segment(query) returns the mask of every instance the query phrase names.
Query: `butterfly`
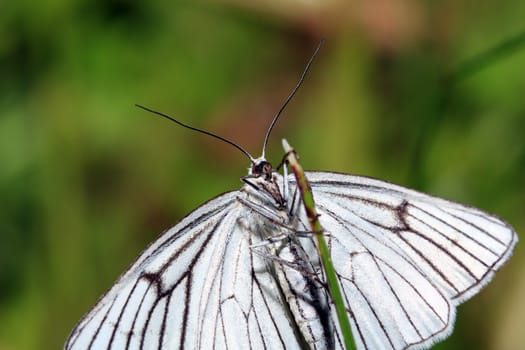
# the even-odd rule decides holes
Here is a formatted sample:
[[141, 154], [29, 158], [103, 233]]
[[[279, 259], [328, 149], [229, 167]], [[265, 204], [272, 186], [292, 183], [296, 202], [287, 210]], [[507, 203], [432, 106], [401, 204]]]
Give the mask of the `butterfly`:
[[[144, 251], [116, 282], [80, 320], [67, 339], [64, 349], [333, 349], [345, 348], [330, 295], [324, 284], [324, 274], [293, 175], [277, 173], [265, 158], [264, 155], [252, 161], [241, 190], [224, 193], [206, 202], [165, 232]], [[373, 178], [330, 172], [306, 172], [326, 237], [358, 349], [426, 349], [452, 332], [457, 306], [481, 290], [509, 258], [518, 239], [512, 228], [501, 219], [477, 209], [448, 201]], [[304, 78], [314, 54], [296, 87], [272, 122], [266, 136], [263, 150], [276, 120]]]

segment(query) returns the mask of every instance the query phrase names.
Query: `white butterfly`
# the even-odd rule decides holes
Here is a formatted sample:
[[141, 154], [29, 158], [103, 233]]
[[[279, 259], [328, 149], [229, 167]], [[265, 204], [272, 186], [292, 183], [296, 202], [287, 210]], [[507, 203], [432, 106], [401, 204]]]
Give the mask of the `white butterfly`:
[[[199, 207], [151, 244], [72, 330], [64, 349], [319, 349], [344, 348], [329, 294], [323, 284], [324, 279], [314, 242], [308, 231], [308, 222], [298, 196], [294, 176], [279, 175], [263, 157], [254, 160], [240, 190], [222, 194]], [[496, 217], [479, 210], [371, 178], [330, 172], [307, 172], [334, 263], [358, 349], [424, 349], [450, 334], [454, 323], [456, 306], [477, 293], [509, 258], [518, 238], [510, 226]]]
[[[81, 320], [68, 339], [65, 349], [101, 349], [248, 348], [297, 349], [306, 344], [311, 348], [342, 347], [327, 293], [314, 279], [319, 262], [311, 238], [294, 237], [289, 228], [305, 231], [307, 222], [302, 209], [290, 194], [295, 192], [295, 179], [288, 175], [289, 193], [283, 193], [283, 177], [271, 171], [268, 163], [259, 158], [252, 169], [246, 185], [239, 191], [229, 192], [207, 202], [166, 232], [142, 253], [133, 265]], [[478, 292], [510, 256], [518, 238], [510, 226], [499, 219], [481, 211], [371, 178], [326, 172], [307, 172], [322, 224], [328, 233], [327, 237], [357, 344], [359, 349], [387, 349], [424, 348], [447, 336], [452, 330], [456, 306]], [[292, 239], [277, 239], [260, 247], [252, 247], [283, 233]], [[260, 253], [259, 248], [268, 248], [279, 260]]]

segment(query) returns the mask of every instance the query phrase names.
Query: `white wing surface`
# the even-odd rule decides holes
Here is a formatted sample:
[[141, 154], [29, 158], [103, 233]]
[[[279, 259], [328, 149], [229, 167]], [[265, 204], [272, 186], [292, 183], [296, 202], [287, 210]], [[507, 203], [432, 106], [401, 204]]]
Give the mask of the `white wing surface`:
[[240, 224], [250, 219], [251, 214], [236, 198], [246, 194], [238, 190], [219, 196], [200, 207], [166, 232], [143, 252], [136, 261], [120, 278], [116, 283], [79, 322], [67, 340], [65, 349], [291, 349], [300, 347], [284, 303], [275, 280], [268, 271], [268, 261], [262, 256], [253, 252], [249, 245], [260, 242], [259, 235], [249, 231], [249, 225]]
[[478, 292], [510, 256], [518, 238], [510, 226], [496, 217], [476, 209], [424, 194], [385, 182], [365, 177], [323, 172], [306, 172], [312, 188], [321, 223], [326, 231], [334, 263], [349, 313], [354, 335], [359, 349], [416, 349], [427, 348], [450, 333], [454, 324], [456, 306]]

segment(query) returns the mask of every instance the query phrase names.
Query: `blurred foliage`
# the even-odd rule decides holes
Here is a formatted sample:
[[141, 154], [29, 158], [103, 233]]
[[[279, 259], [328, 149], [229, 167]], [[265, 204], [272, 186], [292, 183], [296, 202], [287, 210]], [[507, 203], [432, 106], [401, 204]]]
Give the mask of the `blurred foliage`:
[[[112, 0], [103, 2], [59, 1], [41, 2], [7, 2], [0, 5], [0, 238], [0, 349], [60, 349], [71, 328], [147, 244], [161, 232], [204, 201], [221, 192], [239, 188], [249, 162], [235, 149], [182, 129], [132, 106], [136, 102], [170, 113], [191, 124], [233, 139], [257, 156], [267, 124], [295, 83], [321, 35], [328, 39], [307, 80], [286, 111], [270, 140], [269, 159], [276, 163], [283, 157], [279, 139], [285, 135], [301, 155], [303, 167], [370, 175], [482, 208], [508, 220], [519, 233], [525, 231], [525, 92], [523, 2], [470, 1], [419, 2], [412, 0], [342, 2], [250, 1], [188, 2]], [[436, 349], [515, 349], [524, 346], [525, 302], [525, 263], [520, 243], [514, 256], [484, 291], [460, 308], [454, 334]]]

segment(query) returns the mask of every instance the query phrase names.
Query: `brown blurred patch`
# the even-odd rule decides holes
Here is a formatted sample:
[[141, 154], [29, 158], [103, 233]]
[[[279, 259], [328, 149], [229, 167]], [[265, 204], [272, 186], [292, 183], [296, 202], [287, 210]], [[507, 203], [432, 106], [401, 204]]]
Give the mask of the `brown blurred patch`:
[[291, 0], [281, 1], [259, 0], [247, 2], [236, 0], [230, 0], [225, 2], [232, 3], [236, 6], [265, 14], [269, 17], [274, 17], [285, 22], [287, 26], [298, 27], [301, 31], [320, 36], [334, 37], [341, 33], [356, 30], [364, 32], [374, 46], [378, 49], [388, 51], [396, 51], [402, 48], [413, 45], [418, 42], [424, 34], [425, 25], [428, 9], [424, 3], [414, 0], [369, 0], [351, 1], [339, 0], [317, 1], [303, 1]]
[[[206, 127], [209, 130], [236, 143], [245, 149], [254, 157], [259, 157], [266, 132], [273, 117], [281, 107], [293, 87], [297, 82], [298, 76], [290, 74], [285, 76], [272, 76], [265, 81], [253, 86], [247, 91], [241, 91], [235, 96], [217, 107]], [[215, 139], [207, 138], [203, 142], [211, 157], [221, 162], [238, 162], [242, 155], [232, 147]], [[284, 130], [291, 121], [293, 106], [297, 101], [292, 101], [284, 111], [272, 134], [270, 142], [279, 135], [279, 130]], [[297, 95], [294, 99], [300, 99]]]

